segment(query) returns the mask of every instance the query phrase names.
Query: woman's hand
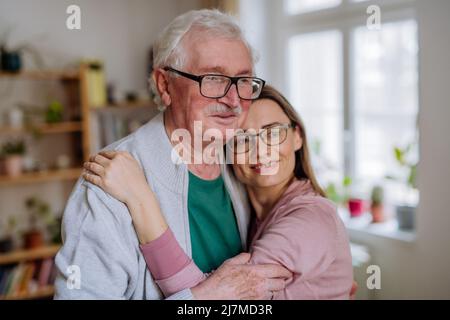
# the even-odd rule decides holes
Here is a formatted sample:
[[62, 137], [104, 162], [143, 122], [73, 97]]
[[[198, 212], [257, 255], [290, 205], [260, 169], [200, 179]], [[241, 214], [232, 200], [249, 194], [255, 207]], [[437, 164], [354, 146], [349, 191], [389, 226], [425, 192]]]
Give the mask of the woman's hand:
[[151, 190], [147, 182], [143, 171], [136, 160], [127, 152], [119, 151], [103, 151], [93, 156], [84, 164], [84, 168], [88, 171], [83, 174], [84, 179], [98, 186], [108, 193], [112, 196], [128, 205], [132, 202], [134, 202], [143, 197], [147, 197]]
[[104, 151], [90, 158], [90, 161], [83, 164], [87, 172], [83, 174], [84, 179], [98, 186], [120, 201], [126, 204], [130, 212], [134, 226], [141, 244], [146, 244], [160, 237], [168, 228], [167, 224], [162, 214], [157, 200], [146, 180], [144, 173], [136, 160], [128, 152], [114, 151]]

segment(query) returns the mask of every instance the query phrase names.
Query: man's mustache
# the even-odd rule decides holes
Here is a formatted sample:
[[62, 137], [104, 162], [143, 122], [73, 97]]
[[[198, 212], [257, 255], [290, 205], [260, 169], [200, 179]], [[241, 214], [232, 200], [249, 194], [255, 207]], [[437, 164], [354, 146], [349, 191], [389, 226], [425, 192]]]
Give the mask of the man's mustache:
[[236, 106], [238, 107], [232, 108], [223, 104], [213, 104], [206, 107], [205, 112], [206, 115], [216, 115], [224, 113], [229, 113], [231, 112], [238, 116], [242, 113], [243, 109], [241, 105]]

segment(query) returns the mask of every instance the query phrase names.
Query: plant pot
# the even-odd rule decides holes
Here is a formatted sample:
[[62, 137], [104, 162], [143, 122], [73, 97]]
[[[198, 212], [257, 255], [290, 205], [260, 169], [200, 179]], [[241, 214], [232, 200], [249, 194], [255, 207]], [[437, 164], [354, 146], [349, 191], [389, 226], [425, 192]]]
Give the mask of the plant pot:
[[377, 205], [372, 204], [370, 209], [372, 217], [372, 223], [380, 223], [385, 221], [384, 208], [385, 207], [381, 204], [375, 204]]
[[13, 239], [10, 237], [6, 237], [8, 238], [1, 239], [0, 242], [0, 253], [6, 253], [12, 251], [13, 247]]
[[24, 248], [27, 249], [32, 249], [40, 247], [44, 245], [44, 241], [42, 232], [36, 230], [32, 230], [24, 234]]
[[407, 206], [398, 206], [396, 209], [398, 225], [399, 229], [404, 230], [414, 230], [415, 228], [415, 207]]
[[352, 218], [359, 217], [362, 215], [363, 215], [365, 209], [364, 206], [364, 200], [360, 199], [350, 199], [348, 202], [348, 206], [350, 214], [350, 215]]
[[18, 72], [21, 70], [22, 66], [22, 62], [21, 55], [19, 51], [13, 51], [9, 52], [9, 51], [2, 50], [1, 59], [1, 68], [3, 71], [12, 72]]
[[15, 177], [21, 175], [22, 171], [23, 161], [23, 157], [20, 155], [15, 155], [13, 156], [9, 156], [5, 158], [4, 162], [4, 166], [5, 172], [8, 176]]
[[13, 128], [22, 128], [24, 123], [24, 113], [21, 109], [17, 108], [13, 108], [13, 109], [9, 111], [8, 115], [8, 119], [9, 125]]

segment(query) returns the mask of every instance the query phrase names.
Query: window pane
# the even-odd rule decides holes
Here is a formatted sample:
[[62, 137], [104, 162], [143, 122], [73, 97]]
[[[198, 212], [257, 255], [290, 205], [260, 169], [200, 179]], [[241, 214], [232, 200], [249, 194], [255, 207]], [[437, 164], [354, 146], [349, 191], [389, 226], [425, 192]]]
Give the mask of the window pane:
[[285, 9], [288, 14], [298, 14], [304, 12], [313, 11], [333, 7], [338, 6], [341, 2], [341, 0], [285, 0]]
[[[393, 175], [402, 174], [394, 156], [394, 147], [405, 147], [409, 144], [416, 141], [417, 135], [416, 125], [418, 110], [418, 73], [417, 56], [418, 52], [417, 35], [416, 21], [404, 21], [382, 25], [381, 31], [371, 31], [364, 27], [359, 27], [352, 32], [353, 54], [353, 75], [354, 83], [352, 92], [354, 101], [356, 177], [370, 183], [383, 178], [387, 175]], [[417, 161], [418, 155], [416, 147], [410, 156]]]
[[313, 162], [322, 183], [341, 180], [343, 171], [343, 112], [341, 100], [341, 75], [342, 71], [341, 54], [341, 34], [337, 31], [322, 32], [296, 36], [290, 39], [289, 44], [289, 75], [288, 73], [290, 99], [304, 121], [313, 155]]

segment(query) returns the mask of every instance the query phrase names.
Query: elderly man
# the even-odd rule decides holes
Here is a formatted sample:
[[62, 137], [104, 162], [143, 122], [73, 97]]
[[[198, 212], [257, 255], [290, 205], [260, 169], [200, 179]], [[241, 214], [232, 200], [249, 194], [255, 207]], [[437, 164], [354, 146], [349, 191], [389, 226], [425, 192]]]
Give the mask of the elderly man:
[[[133, 134], [111, 145], [106, 149], [128, 151], [140, 162], [149, 184], [157, 196], [168, 223], [180, 245], [204, 272], [216, 271], [198, 286], [178, 292], [167, 299], [264, 299], [272, 296], [273, 291], [284, 289], [281, 279], [289, 274], [283, 267], [272, 265], [247, 266], [248, 255], [239, 253], [245, 250], [249, 220], [249, 207], [244, 190], [233, 178], [224, 165], [199, 163], [174, 163], [172, 157], [173, 143], [170, 138], [177, 129], [187, 130], [195, 139], [195, 121], [201, 121], [203, 130], [216, 129], [225, 136], [227, 130], [238, 128], [245, 118], [252, 99], [257, 98], [265, 83], [254, 77], [253, 54], [240, 29], [230, 17], [217, 11], [202, 10], [189, 12], [175, 19], [162, 33], [155, 46], [155, 69], [152, 80], [165, 111]], [[165, 298], [147, 269], [127, 207], [121, 202], [81, 178], [75, 187], [64, 213], [63, 230], [64, 245], [55, 259], [59, 274], [56, 281], [56, 299], [161, 299]], [[207, 187], [212, 183], [221, 185], [213, 189]]]

